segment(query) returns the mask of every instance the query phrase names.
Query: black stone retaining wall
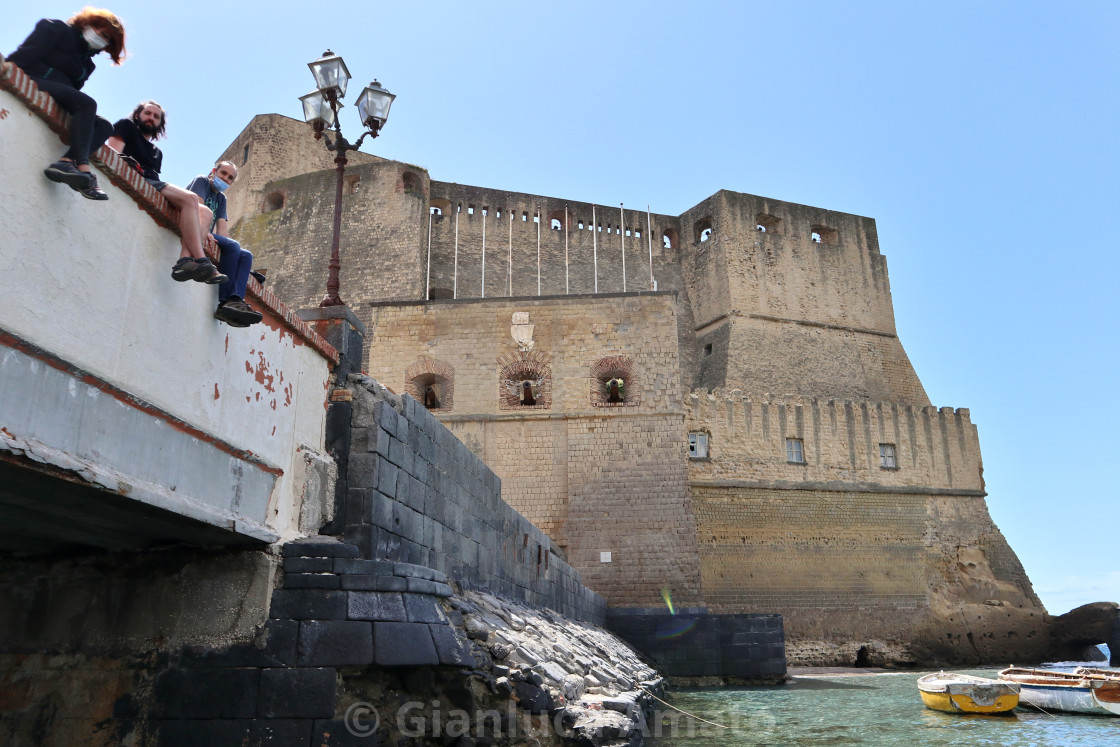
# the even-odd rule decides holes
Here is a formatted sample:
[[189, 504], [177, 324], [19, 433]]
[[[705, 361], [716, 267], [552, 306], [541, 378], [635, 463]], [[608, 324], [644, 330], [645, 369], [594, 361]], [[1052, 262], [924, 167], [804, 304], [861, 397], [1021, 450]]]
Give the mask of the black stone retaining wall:
[[731, 677], [756, 680], [763, 679], [781, 680], [787, 675], [782, 617], [777, 614], [707, 614], [706, 610], [695, 608], [683, 609], [672, 615], [665, 610], [638, 608], [611, 608], [608, 613], [606, 626], [648, 657], [661, 674], [671, 677]]
[[358, 547], [328, 539], [310, 539], [284, 545], [284, 587], [274, 592], [269, 619], [257, 640], [222, 649], [195, 648], [183, 650], [177, 662], [156, 677], [145, 728], [161, 747], [208, 744], [375, 745], [381, 742], [375, 735], [361, 740], [348, 732], [338, 710], [342, 668], [432, 666], [475, 667], [469, 646], [438, 601], [453, 594], [445, 576], [436, 570], [403, 563], [360, 559]]
[[426, 566], [442, 572], [466, 588], [490, 591], [537, 606], [550, 608], [568, 617], [602, 625], [606, 601], [583, 585], [580, 574], [561, 558], [548, 536], [502, 500], [500, 478], [410, 395], [396, 396], [365, 375], [349, 377], [352, 412], [346, 495], [343, 508], [344, 539], [360, 548], [362, 556]]

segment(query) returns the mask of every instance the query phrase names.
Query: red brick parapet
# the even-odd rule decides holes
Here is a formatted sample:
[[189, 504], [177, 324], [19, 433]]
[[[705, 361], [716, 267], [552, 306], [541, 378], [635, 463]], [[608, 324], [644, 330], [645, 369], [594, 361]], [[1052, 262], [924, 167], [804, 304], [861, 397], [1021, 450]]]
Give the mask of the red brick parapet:
[[[123, 161], [117, 152], [103, 145], [91, 157], [91, 162], [99, 168], [111, 182], [130, 197], [159, 225], [178, 234], [178, 212], [132, 167]], [[17, 66], [0, 57], [0, 87], [18, 98], [68, 145], [70, 115], [57, 104], [47, 93], [40, 91], [34, 82]], [[271, 292], [264, 289], [255, 279], [249, 278], [248, 295], [262, 313], [273, 317], [296, 337], [315, 349], [335, 366], [339, 360], [339, 353]], [[219, 257], [216, 251], [207, 253], [215, 262]]]

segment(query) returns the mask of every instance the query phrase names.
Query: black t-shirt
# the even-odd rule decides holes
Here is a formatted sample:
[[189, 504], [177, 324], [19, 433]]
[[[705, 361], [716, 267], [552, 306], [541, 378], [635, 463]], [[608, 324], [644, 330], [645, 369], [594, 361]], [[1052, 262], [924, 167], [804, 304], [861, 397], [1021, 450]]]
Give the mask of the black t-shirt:
[[113, 135], [120, 138], [124, 143], [123, 155], [129, 156], [136, 159], [143, 169], [145, 178], [158, 180], [162, 164], [162, 152], [150, 141], [143, 136], [136, 125], [130, 118], [120, 120], [115, 123]]

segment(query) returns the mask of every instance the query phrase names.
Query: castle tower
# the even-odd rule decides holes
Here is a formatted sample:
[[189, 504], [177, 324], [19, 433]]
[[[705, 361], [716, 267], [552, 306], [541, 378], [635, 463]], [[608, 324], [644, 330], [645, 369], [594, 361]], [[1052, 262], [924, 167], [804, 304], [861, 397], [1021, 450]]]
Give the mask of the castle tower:
[[897, 337], [885, 256], [880, 253], [873, 219], [722, 190], [682, 215], [682, 264], [696, 326], [694, 388], [720, 387], [827, 398], [858, 399], [929, 405], [928, 398]]

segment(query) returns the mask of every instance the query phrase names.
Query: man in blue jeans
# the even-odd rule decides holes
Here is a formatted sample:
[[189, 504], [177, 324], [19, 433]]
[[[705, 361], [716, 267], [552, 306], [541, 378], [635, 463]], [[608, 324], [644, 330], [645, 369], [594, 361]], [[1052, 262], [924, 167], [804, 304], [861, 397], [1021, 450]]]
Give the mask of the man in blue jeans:
[[201, 204], [199, 211], [208, 247], [214, 242], [220, 251], [219, 271], [230, 278], [219, 285], [219, 302], [213, 317], [234, 327], [246, 327], [261, 321], [263, 315], [247, 304], [245, 297], [248, 279], [251, 274], [253, 255], [236, 241], [228, 237], [227, 206], [224, 192], [237, 178], [237, 166], [227, 161], [221, 161], [213, 168], [208, 176], [198, 176], [189, 185], [187, 189], [199, 197]]

